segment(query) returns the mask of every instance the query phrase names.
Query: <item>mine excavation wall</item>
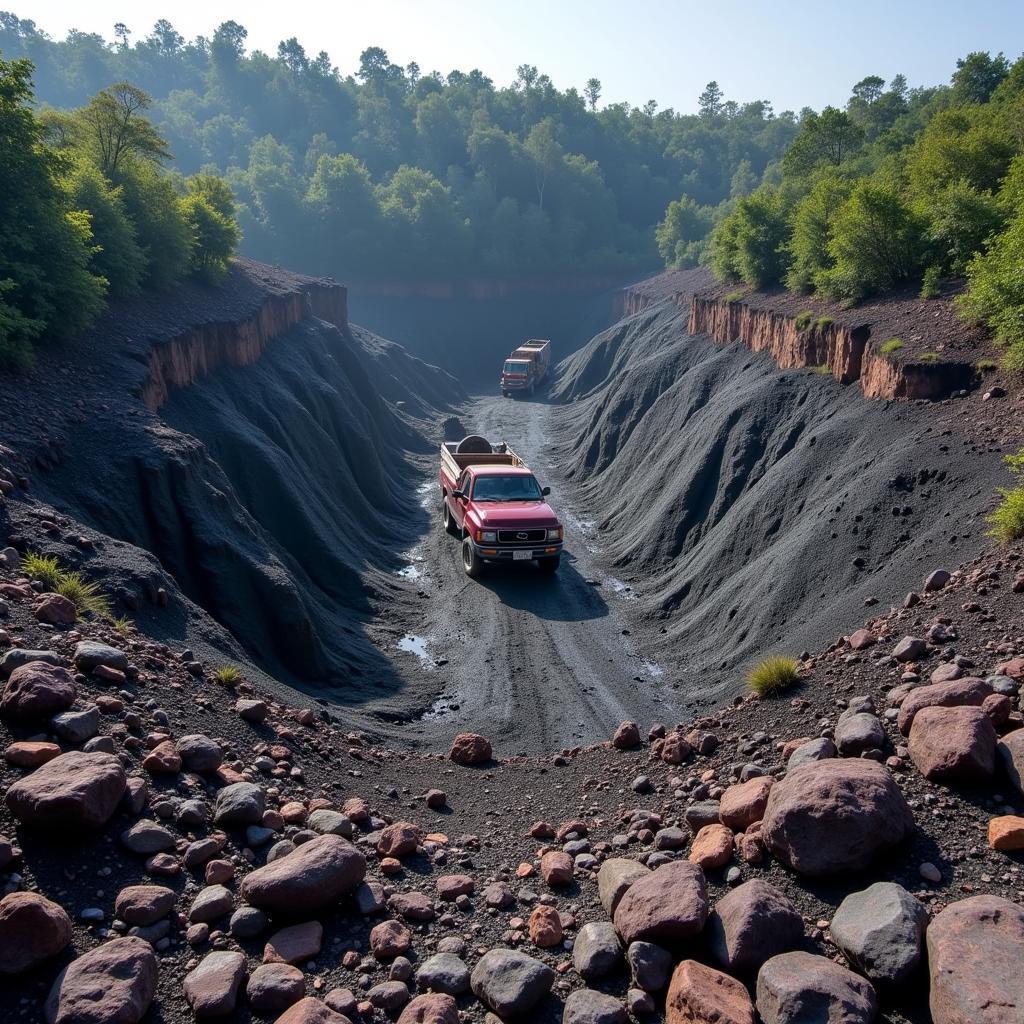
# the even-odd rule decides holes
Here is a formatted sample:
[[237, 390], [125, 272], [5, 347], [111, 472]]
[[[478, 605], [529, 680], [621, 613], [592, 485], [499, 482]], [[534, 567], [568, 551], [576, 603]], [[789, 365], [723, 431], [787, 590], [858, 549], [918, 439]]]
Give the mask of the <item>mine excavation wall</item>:
[[165, 404], [172, 390], [191, 385], [223, 366], [247, 366], [259, 360], [268, 344], [311, 315], [341, 328], [347, 327], [347, 290], [341, 285], [312, 282], [301, 290], [266, 295], [254, 312], [242, 319], [202, 323], [169, 340], [154, 344], [149, 357], [149, 372], [142, 391], [143, 402], [152, 411], [158, 410]]
[[[891, 359], [880, 353], [871, 335], [871, 325], [813, 321], [806, 329], [799, 329], [795, 318], [744, 303], [696, 293], [678, 292], [667, 297], [670, 302], [689, 309], [687, 331], [691, 336], [707, 335], [720, 344], [740, 343], [754, 352], [767, 352], [781, 369], [824, 368], [844, 385], [859, 382], [865, 396], [874, 399], [940, 399], [974, 383], [974, 369], [966, 362], [939, 360], [927, 363]], [[657, 300], [643, 289], [625, 289], [616, 297], [615, 310], [623, 317], [634, 315], [650, 307]]]

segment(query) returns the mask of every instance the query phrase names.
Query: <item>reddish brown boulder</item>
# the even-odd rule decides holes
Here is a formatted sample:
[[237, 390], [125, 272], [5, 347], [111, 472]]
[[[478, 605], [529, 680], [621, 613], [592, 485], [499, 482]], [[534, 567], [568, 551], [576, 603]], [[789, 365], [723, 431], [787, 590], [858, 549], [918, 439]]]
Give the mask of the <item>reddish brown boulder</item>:
[[72, 939], [72, 926], [70, 918], [61, 906], [34, 892], [13, 892], [0, 899], [0, 975], [12, 975], [28, 970], [65, 949]]
[[264, 948], [263, 959], [264, 963], [282, 963], [292, 965], [306, 963], [320, 954], [323, 935], [323, 927], [318, 920], [304, 923], [283, 928], [271, 935]]
[[313, 913], [332, 904], [343, 895], [353, 890], [365, 876], [365, 858], [346, 840], [332, 833], [305, 842], [290, 853], [255, 870], [244, 877], [241, 884], [241, 895], [247, 902], [264, 910], [293, 915]]
[[29, 775], [15, 782], [7, 791], [6, 802], [12, 814], [26, 825], [49, 829], [79, 829], [100, 827], [110, 819], [124, 794], [127, 775], [118, 758], [111, 754], [71, 751], [51, 760]]
[[122, 888], [115, 899], [115, 916], [131, 926], [148, 926], [165, 917], [175, 905], [176, 895], [174, 891], [166, 887], [153, 885], [135, 885]]
[[869, 630], [861, 628], [854, 632], [849, 638], [849, 645], [854, 650], [861, 650], [874, 645], [877, 641], [876, 637]]
[[688, 862], [673, 862], [634, 880], [621, 896], [614, 914], [614, 923], [625, 944], [640, 940], [669, 943], [692, 937], [702, 930], [708, 914], [707, 891], [703, 872], [699, 866]]
[[561, 943], [563, 936], [563, 929], [558, 911], [553, 907], [541, 904], [532, 911], [528, 924], [528, 930], [532, 942], [540, 948], [550, 948]]
[[728, 893], [718, 902], [708, 918], [706, 929], [709, 945], [714, 959], [723, 968], [734, 973], [743, 973], [756, 970], [770, 957], [798, 948], [803, 938], [803, 920], [797, 908], [777, 887], [762, 879], [752, 879]]
[[483, 736], [471, 733], [462, 733], [455, 737], [448, 757], [458, 765], [469, 766], [485, 763], [491, 760], [492, 754], [492, 748], [490, 742]]
[[774, 779], [769, 776], [761, 776], [727, 788], [721, 798], [720, 805], [720, 818], [722, 823], [736, 832], [743, 832], [753, 823], [763, 818], [769, 795]]
[[915, 830], [913, 816], [899, 788], [886, 768], [874, 761], [842, 758], [804, 763], [772, 787], [760, 833], [770, 851], [786, 865], [801, 874], [818, 876], [865, 869], [880, 853], [905, 840]]
[[76, 689], [72, 675], [65, 668], [40, 661], [32, 661], [18, 667], [11, 673], [0, 699], [0, 713], [11, 718], [22, 720], [50, 717], [71, 707], [76, 697]]
[[173, 741], [165, 740], [157, 745], [142, 761], [142, 767], [152, 774], [176, 774], [181, 770], [182, 760]]
[[183, 993], [197, 1018], [226, 1016], [234, 1011], [240, 989], [247, 975], [247, 966], [244, 954], [225, 950], [217, 950], [209, 953], [183, 980]]
[[459, 1014], [455, 999], [450, 995], [438, 993], [431, 993], [417, 996], [405, 1006], [398, 1020], [398, 1024], [459, 1024]]
[[40, 595], [33, 604], [32, 613], [37, 620], [44, 623], [55, 625], [71, 625], [77, 620], [77, 609], [74, 603], [62, 595], [54, 593], [45, 593]]
[[473, 878], [468, 875], [445, 875], [437, 877], [436, 886], [439, 898], [444, 901], [453, 902], [461, 895], [470, 895], [474, 890], [475, 884]]
[[277, 1018], [274, 1024], [350, 1024], [348, 1018], [332, 1010], [324, 1003], [313, 997], [306, 997], [292, 1005], [284, 1014]]
[[910, 691], [900, 704], [897, 721], [898, 728], [903, 735], [908, 735], [915, 716], [922, 708], [934, 706], [950, 707], [957, 706], [981, 706], [985, 698], [991, 694], [992, 690], [984, 680], [973, 677], [916, 688]]
[[989, 779], [994, 769], [997, 735], [991, 720], [982, 708], [967, 706], [956, 707], [930, 706], [921, 709], [916, 715], [911, 728], [908, 745], [913, 762], [925, 777], [932, 781], [961, 782]]
[[377, 845], [377, 852], [382, 856], [387, 856], [399, 858], [415, 852], [419, 843], [419, 831], [416, 825], [406, 822], [397, 822], [385, 827], [381, 832]]
[[156, 992], [158, 972], [157, 959], [149, 942], [137, 937], [115, 938], [92, 949], [70, 963], [55, 982], [47, 1001], [46, 1015], [51, 1024], [137, 1024], [147, 1012]]
[[693, 863], [699, 865], [705, 870], [721, 867], [731, 859], [733, 850], [733, 836], [731, 830], [723, 824], [712, 823], [701, 828], [693, 840], [688, 859]]
[[988, 829], [988, 843], [992, 849], [1006, 852], [1020, 850], [1024, 850], [1024, 817], [1013, 815], [1003, 815], [990, 819]]
[[16, 741], [7, 747], [4, 755], [7, 762], [18, 767], [27, 768], [35, 768], [40, 766], [60, 755], [61, 749], [58, 744], [42, 741]]
[[287, 963], [263, 963], [252, 972], [246, 987], [246, 995], [250, 1007], [258, 1012], [279, 1012], [294, 1004], [305, 995], [305, 979], [301, 970]]
[[369, 943], [374, 956], [380, 960], [392, 959], [407, 952], [411, 947], [412, 935], [408, 928], [396, 920], [387, 920], [376, 925], [371, 931], [369, 937]]
[[1024, 1019], [1024, 974], [1021, 970], [1021, 951], [1024, 947], [1024, 907], [998, 896], [980, 895], [950, 904], [935, 917], [928, 928], [926, 936], [931, 983], [929, 1004], [934, 1024], [1006, 1024]]
[[683, 735], [677, 732], [671, 732], [665, 738], [661, 747], [661, 758], [664, 763], [676, 765], [689, 760], [693, 756], [694, 748]]
[[540, 871], [546, 883], [553, 887], [568, 885], [573, 881], [573, 862], [571, 857], [563, 851], [552, 851], [547, 853], [541, 858]]
[[641, 741], [639, 729], [636, 723], [632, 721], [625, 721], [620, 724], [616, 730], [612, 740], [612, 744], [616, 749], [625, 750], [631, 749], [639, 746]]
[[756, 1019], [753, 1004], [744, 985], [730, 976], [692, 960], [683, 960], [673, 972], [666, 1000], [666, 1024], [755, 1024]]

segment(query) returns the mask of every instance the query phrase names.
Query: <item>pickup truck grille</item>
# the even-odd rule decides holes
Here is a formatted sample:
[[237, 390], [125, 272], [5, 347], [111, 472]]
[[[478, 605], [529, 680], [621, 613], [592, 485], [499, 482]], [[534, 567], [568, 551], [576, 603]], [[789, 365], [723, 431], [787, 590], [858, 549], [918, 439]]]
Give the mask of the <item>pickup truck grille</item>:
[[498, 530], [498, 542], [511, 544], [522, 543], [531, 543], [542, 542], [546, 540], [547, 533], [547, 529], [528, 529], [524, 530]]

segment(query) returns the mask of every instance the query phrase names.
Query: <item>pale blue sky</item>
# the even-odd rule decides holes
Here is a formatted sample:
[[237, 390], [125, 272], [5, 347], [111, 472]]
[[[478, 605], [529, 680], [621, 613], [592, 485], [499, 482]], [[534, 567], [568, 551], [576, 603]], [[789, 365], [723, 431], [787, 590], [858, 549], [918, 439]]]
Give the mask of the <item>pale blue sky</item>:
[[582, 86], [593, 75], [604, 83], [602, 102], [627, 101], [639, 105], [652, 98], [683, 113], [693, 111], [704, 83], [716, 78], [730, 100], [769, 99], [777, 110], [844, 103], [852, 84], [869, 73], [888, 79], [901, 71], [913, 86], [947, 82], [957, 57], [974, 50], [1002, 51], [1015, 60], [1024, 48], [1024, 0], [839, 0], [754, 2], [750, 0], [632, 0], [429, 0], [329, 0], [321, 3], [164, 0], [30, 0], [0, 0], [0, 8], [7, 7], [56, 37], [73, 28], [112, 36], [112, 24], [123, 20], [136, 35], [146, 35], [155, 20], [166, 16], [184, 36], [210, 35], [217, 24], [233, 18], [248, 29], [250, 47], [274, 53], [279, 40], [295, 35], [311, 54], [325, 48], [344, 74], [354, 71], [360, 51], [370, 45], [384, 46], [395, 63], [416, 60], [424, 71], [479, 68], [501, 85], [511, 82], [519, 63], [535, 64], [561, 88]]

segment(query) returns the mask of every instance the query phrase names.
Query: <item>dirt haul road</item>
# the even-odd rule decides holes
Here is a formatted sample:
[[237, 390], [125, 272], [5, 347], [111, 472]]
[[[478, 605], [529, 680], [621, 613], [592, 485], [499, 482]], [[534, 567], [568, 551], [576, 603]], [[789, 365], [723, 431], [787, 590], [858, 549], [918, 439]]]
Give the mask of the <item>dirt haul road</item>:
[[541, 400], [521, 401], [488, 396], [474, 400], [461, 417], [467, 428], [494, 441], [506, 440], [552, 491], [551, 501], [566, 528], [565, 553], [554, 577], [544, 577], [534, 565], [488, 568], [480, 580], [472, 581], [463, 574], [460, 543], [444, 531], [440, 522], [440, 493], [435, 477], [425, 484], [420, 495], [433, 520], [425, 538], [412, 553], [408, 573], [430, 598], [421, 602], [422, 618], [405, 623], [407, 630], [393, 661], [410, 689], [440, 694], [427, 712], [401, 730], [410, 740], [442, 745], [460, 730], [479, 731], [493, 740], [504, 753], [540, 753], [608, 739], [618, 723], [626, 719], [672, 723], [677, 719], [679, 694], [662, 668], [646, 661], [633, 636], [627, 612], [631, 593], [596, 567], [593, 529], [576, 518], [559, 467], [552, 465], [547, 442], [549, 423], [558, 411]]

